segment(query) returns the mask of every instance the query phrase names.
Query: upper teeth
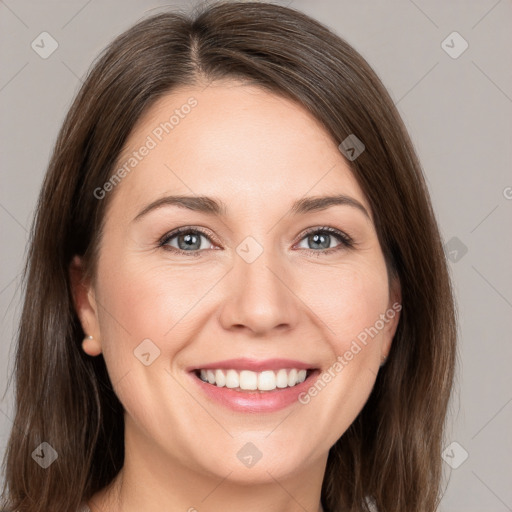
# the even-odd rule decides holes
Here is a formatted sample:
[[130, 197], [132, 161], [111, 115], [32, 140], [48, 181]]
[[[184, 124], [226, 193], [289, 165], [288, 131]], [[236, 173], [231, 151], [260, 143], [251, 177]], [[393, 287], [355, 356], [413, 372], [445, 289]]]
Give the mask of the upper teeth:
[[220, 387], [235, 388], [239, 388], [243, 390], [252, 390], [269, 391], [278, 388], [282, 388], [291, 387], [305, 380], [307, 372], [305, 369], [281, 369], [275, 372], [270, 370], [259, 372], [255, 372], [247, 370], [238, 371], [233, 369], [226, 370], [218, 369], [200, 369], [200, 376], [201, 380]]

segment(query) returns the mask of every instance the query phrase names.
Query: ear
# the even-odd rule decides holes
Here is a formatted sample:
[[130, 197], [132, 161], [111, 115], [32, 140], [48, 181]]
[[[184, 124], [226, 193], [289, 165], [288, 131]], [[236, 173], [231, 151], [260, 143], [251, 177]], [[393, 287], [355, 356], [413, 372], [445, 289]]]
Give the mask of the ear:
[[[101, 353], [100, 332], [94, 290], [91, 284], [84, 279], [85, 275], [83, 261], [79, 256], [75, 255], [70, 265], [69, 270], [70, 280], [74, 306], [81, 323], [84, 332], [86, 336], [82, 344], [83, 350], [88, 354], [95, 357]], [[92, 339], [87, 338], [92, 335]]]
[[381, 360], [385, 360], [389, 353], [393, 339], [397, 329], [400, 317], [400, 312], [402, 308], [402, 300], [401, 287], [399, 278], [395, 276], [390, 280], [388, 308], [385, 313], [385, 324], [381, 349]]

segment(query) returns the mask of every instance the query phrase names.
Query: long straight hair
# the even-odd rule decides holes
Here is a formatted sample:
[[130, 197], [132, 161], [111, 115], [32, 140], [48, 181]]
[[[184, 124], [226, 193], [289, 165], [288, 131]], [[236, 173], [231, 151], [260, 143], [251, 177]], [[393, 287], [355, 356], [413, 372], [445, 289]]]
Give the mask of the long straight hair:
[[[84, 256], [88, 274], [94, 277], [106, 206], [114, 193], [99, 201], [94, 194], [116, 171], [116, 162], [135, 123], [157, 99], [179, 87], [223, 79], [238, 79], [291, 99], [306, 107], [319, 120], [338, 145], [353, 133], [365, 144], [365, 151], [349, 164], [373, 211], [378, 238], [390, 272], [400, 280], [403, 310], [386, 365], [380, 371], [368, 401], [351, 426], [330, 449], [321, 494], [325, 511], [434, 512], [439, 502], [442, 479], [441, 452], [456, 360], [456, 315], [448, 269], [439, 232], [418, 158], [394, 103], [375, 72], [354, 48], [319, 22], [294, 9], [261, 2], [222, 2], [200, 7], [193, 15], [177, 11], [159, 13], [142, 20], [114, 40], [92, 66], [63, 123], [46, 173], [31, 230], [30, 245], [23, 278], [24, 302], [16, 341], [15, 374], [15, 418], [5, 457], [4, 503], [8, 510], [32, 512], [69, 512], [111, 482], [124, 464], [123, 408], [113, 390], [102, 355], [92, 359], [80, 349], [84, 334], [74, 308], [68, 269], [74, 255]], [[33, 461], [32, 452], [45, 441], [58, 453], [58, 459], [45, 470]]]

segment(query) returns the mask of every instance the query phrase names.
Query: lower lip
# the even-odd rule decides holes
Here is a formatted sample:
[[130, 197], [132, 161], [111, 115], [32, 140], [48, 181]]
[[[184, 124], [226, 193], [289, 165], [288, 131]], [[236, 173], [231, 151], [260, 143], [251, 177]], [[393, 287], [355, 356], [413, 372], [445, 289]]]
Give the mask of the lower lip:
[[299, 395], [307, 390], [312, 384], [314, 378], [319, 374], [319, 370], [313, 370], [303, 382], [292, 387], [282, 388], [277, 388], [271, 391], [238, 391], [225, 387], [219, 387], [205, 382], [198, 377], [194, 372], [190, 372], [191, 377], [208, 397], [229, 408], [238, 412], [254, 413], [273, 412], [283, 409], [295, 403], [299, 403], [298, 399]]

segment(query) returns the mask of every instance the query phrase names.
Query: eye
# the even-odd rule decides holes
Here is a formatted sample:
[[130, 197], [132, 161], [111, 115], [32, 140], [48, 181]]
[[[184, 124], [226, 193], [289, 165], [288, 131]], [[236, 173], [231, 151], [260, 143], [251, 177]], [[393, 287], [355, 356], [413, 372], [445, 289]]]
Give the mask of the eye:
[[[205, 233], [202, 229], [189, 227], [181, 227], [167, 234], [158, 242], [158, 246], [170, 251], [189, 256], [201, 256], [200, 251], [214, 247], [210, 236]], [[348, 235], [334, 228], [326, 227], [320, 227], [312, 228], [302, 233], [301, 244], [303, 239], [308, 247], [298, 246], [315, 255], [323, 255], [347, 248], [353, 247], [355, 243]], [[330, 244], [334, 241], [338, 243], [334, 247]]]
[[[355, 245], [354, 241], [346, 234], [336, 229], [327, 226], [320, 228], [312, 228], [303, 233], [301, 241], [305, 240], [306, 247], [300, 246], [298, 247], [303, 248], [312, 253], [318, 253], [322, 254], [331, 253], [346, 248], [350, 248]], [[331, 246], [332, 241], [338, 241], [337, 245]]]
[[[211, 240], [202, 230], [195, 228], [185, 227], [183, 228], [179, 228], [165, 235], [159, 243], [159, 246], [167, 250], [173, 250], [179, 253], [195, 256], [199, 256], [199, 250], [211, 248], [212, 244]], [[203, 240], [205, 240], [211, 243], [203, 243]]]

